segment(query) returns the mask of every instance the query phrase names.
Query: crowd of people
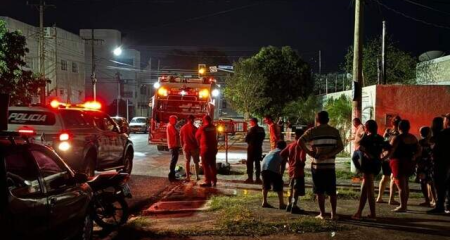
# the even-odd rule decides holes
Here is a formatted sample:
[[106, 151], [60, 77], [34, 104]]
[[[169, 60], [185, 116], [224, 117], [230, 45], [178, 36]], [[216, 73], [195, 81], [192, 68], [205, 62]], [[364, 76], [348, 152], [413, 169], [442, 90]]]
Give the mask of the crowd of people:
[[[366, 218], [376, 219], [376, 203], [384, 203], [383, 196], [386, 188], [389, 183], [389, 205], [398, 205], [393, 212], [407, 212], [409, 193], [409, 178], [416, 174], [416, 179], [420, 184], [425, 200], [420, 206], [433, 207], [428, 213], [442, 213], [450, 210], [450, 114], [434, 118], [430, 127], [426, 126], [420, 128], [420, 140], [410, 133], [410, 122], [397, 116], [392, 119], [391, 125], [382, 136], [378, 134], [378, 125], [376, 121], [369, 120], [363, 124], [357, 117], [353, 121], [354, 131], [350, 140], [354, 142], [353, 163], [362, 176], [361, 193], [358, 209], [352, 218], [358, 220], [362, 218], [362, 213], [367, 202], [369, 203], [370, 214]], [[264, 128], [260, 127], [256, 118], [252, 118], [245, 140], [248, 145], [247, 152], [247, 178], [244, 183], [261, 183], [263, 197], [262, 208], [274, 208], [267, 201], [268, 191], [273, 190], [278, 194], [280, 208], [292, 213], [300, 213], [305, 212], [299, 206], [299, 197], [305, 195], [305, 170], [306, 154], [311, 157], [311, 170], [313, 189], [318, 201], [319, 211], [317, 218], [323, 219], [325, 215], [325, 195], [329, 196], [331, 207], [331, 219], [337, 219], [336, 211], [337, 201], [335, 161], [336, 157], [344, 148], [339, 131], [328, 124], [330, 118], [325, 110], [316, 114], [316, 125], [306, 130], [299, 129], [295, 130], [295, 140], [288, 145], [283, 141], [281, 127], [269, 116], [263, 118], [269, 129], [270, 152], [263, 157], [262, 145], [265, 138]], [[198, 130], [194, 125], [194, 117], [190, 116], [187, 123], [181, 129], [179, 134], [175, 126], [177, 118], [171, 115], [167, 130], [167, 140], [172, 157], [170, 168], [169, 179], [173, 180], [179, 149], [182, 148], [186, 159], [186, 178], [190, 181], [190, 158], [194, 160], [196, 177], [199, 181], [199, 159], [201, 159], [205, 180], [200, 186], [207, 187], [215, 186], [217, 182], [216, 174], [217, 132], [209, 116], [203, 117], [203, 125]], [[289, 196], [286, 206], [283, 196], [283, 175], [288, 164], [289, 182]], [[375, 200], [374, 178], [382, 171], [382, 177], [379, 183], [378, 196]], [[394, 200], [398, 190], [399, 201]], [[447, 198], [447, 206], [444, 205]]]

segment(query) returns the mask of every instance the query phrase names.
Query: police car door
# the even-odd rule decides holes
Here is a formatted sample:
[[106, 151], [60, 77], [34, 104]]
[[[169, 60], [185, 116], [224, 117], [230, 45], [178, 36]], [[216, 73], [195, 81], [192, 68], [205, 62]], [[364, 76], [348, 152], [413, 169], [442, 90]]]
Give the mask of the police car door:
[[112, 148], [112, 143], [111, 141], [109, 132], [107, 130], [105, 125], [104, 114], [103, 114], [99, 112], [90, 112], [89, 115], [92, 116], [93, 121], [98, 131], [96, 134], [97, 136], [98, 146], [97, 165], [103, 165], [109, 163], [107, 162], [112, 162], [112, 155], [110, 152]]
[[110, 144], [110, 153], [112, 161], [116, 162], [120, 160], [122, 156], [124, 149], [120, 132], [120, 128], [118, 126], [108, 115], [104, 114], [102, 114], [105, 126], [105, 130], [104, 134], [109, 138]]

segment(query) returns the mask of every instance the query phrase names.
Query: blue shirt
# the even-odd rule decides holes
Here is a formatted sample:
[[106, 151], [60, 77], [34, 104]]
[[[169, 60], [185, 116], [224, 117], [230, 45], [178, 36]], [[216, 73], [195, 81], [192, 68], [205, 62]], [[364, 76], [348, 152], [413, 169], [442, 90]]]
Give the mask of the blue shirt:
[[263, 171], [266, 170], [274, 172], [280, 174], [280, 167], [283, 160], [280, 154], [281, 150], [277, 148], [268, 153], [264, 158], [262, 164], [262, 169]]

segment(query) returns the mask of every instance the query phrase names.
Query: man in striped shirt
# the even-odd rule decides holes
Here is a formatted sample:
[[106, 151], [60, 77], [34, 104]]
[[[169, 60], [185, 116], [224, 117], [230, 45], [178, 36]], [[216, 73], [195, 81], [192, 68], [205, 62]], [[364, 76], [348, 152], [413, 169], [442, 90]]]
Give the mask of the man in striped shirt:
[[329, 119], [327, 111], [322, 111], [316, 114], [316, 126], [306, 131], [304, 135], [298, 140], [298, 143], [307, 154], [313, 158], [311, 165], [313, 184], [313, 188], [314, 192], [317, 196], [320, 210], [320, 214], [316, 217], [323, 220], [325, 212], [325, 194], [330, 195], [330, 202], [332, 207], [331, 218], [333, 220], [337, 219], [336, 210], [337, 201], [336, 192], [335, 156], [343, 150], [343, 144], [338, 130], [328, 125]]

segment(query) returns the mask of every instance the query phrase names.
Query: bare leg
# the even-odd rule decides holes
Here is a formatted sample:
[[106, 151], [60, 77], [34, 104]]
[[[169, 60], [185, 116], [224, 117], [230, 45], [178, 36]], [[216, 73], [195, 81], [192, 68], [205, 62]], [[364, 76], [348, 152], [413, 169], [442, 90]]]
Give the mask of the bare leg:
[[421, 181], [420, 186], [421, 184], [421, 188], [425, 201], [426, 202], [419, 204], [422, 206], [428, 206], [430, 205], [429, 192], [428, 184], [424, 181]]
[[333, 220], [337, 220], [336, 210], [337, 206], [337, 195], [333, 195], [335, 196], [330, 196], [330, 201], [332, 210], [331, 213], [331, 219]]
[[381, 181], [379, 183], [379, 190], [377, 200], [378, 203], [382, 203], [384, 202], [382, 198], [388, 182], [389, 180], [389, 176], [383, 175]]
[[407, 207], [406, 203], [407, 199], [407, 191], [405, 181], [406, 177], [399, 177], [399, 178], [395, 180], [399, 193], [400, 197], [400, 206], [393, 210], [393, 211], [400, 212], [406, 211]]
[[269, 190], [263, 189], [262, 192], [263, 196], [263, 200], [262, 204], [263, 206], [268, 205], [267, 199], [268, 191]]
[[370, 218], [375, 218], [376, 216], [375, 196], [374, 189], [374, 178], [373, 174], [367, 174], [366, 178], [367, 184], [367, 197], [369, 205], [370, 211]]
[[317, 194], [317, 197], [319, 206], [320, 214], [315, 218], [318, 218], [323, 219], [325, 214], [325, 198], [324, 194]]
[[399, 201], [398, 203], [395, 199], [396, 187], [398, 187], [398, 186], [395, 182], [393, 175], [391, 175], [390, 185], [390, 189], [389, 204], [392, 205], [399, 205]]
[[279, 208], [282, 209], [286, 208], [286, 206], [284, 202], [283, 193], [283, 191], [278, 191], [280, 192], [277, 192], [279, 200]]
[[199, 174], [200, 170], [199, 162], [194, 162], [195, 168], [196, 180], [200, 180]]
[[366, 192], [367, 185], [366, 187], [367, 181], [365, 177], [364, 176], [361, 186], [360, 194], [361, 193], [360, 197], [359, 206], [357, 211], [353, 216], [352, 218], [355, 219], [360, 219], [366, 202], [367, 200], [367, 190]]
[[430, 198], [434, 205], [435, 203], [436, 205], [436, 192], [434, 184], [434, 182], [430, 182], [429, 181], [428, 186], [430, 193], [431, 198], [430, 196]]

